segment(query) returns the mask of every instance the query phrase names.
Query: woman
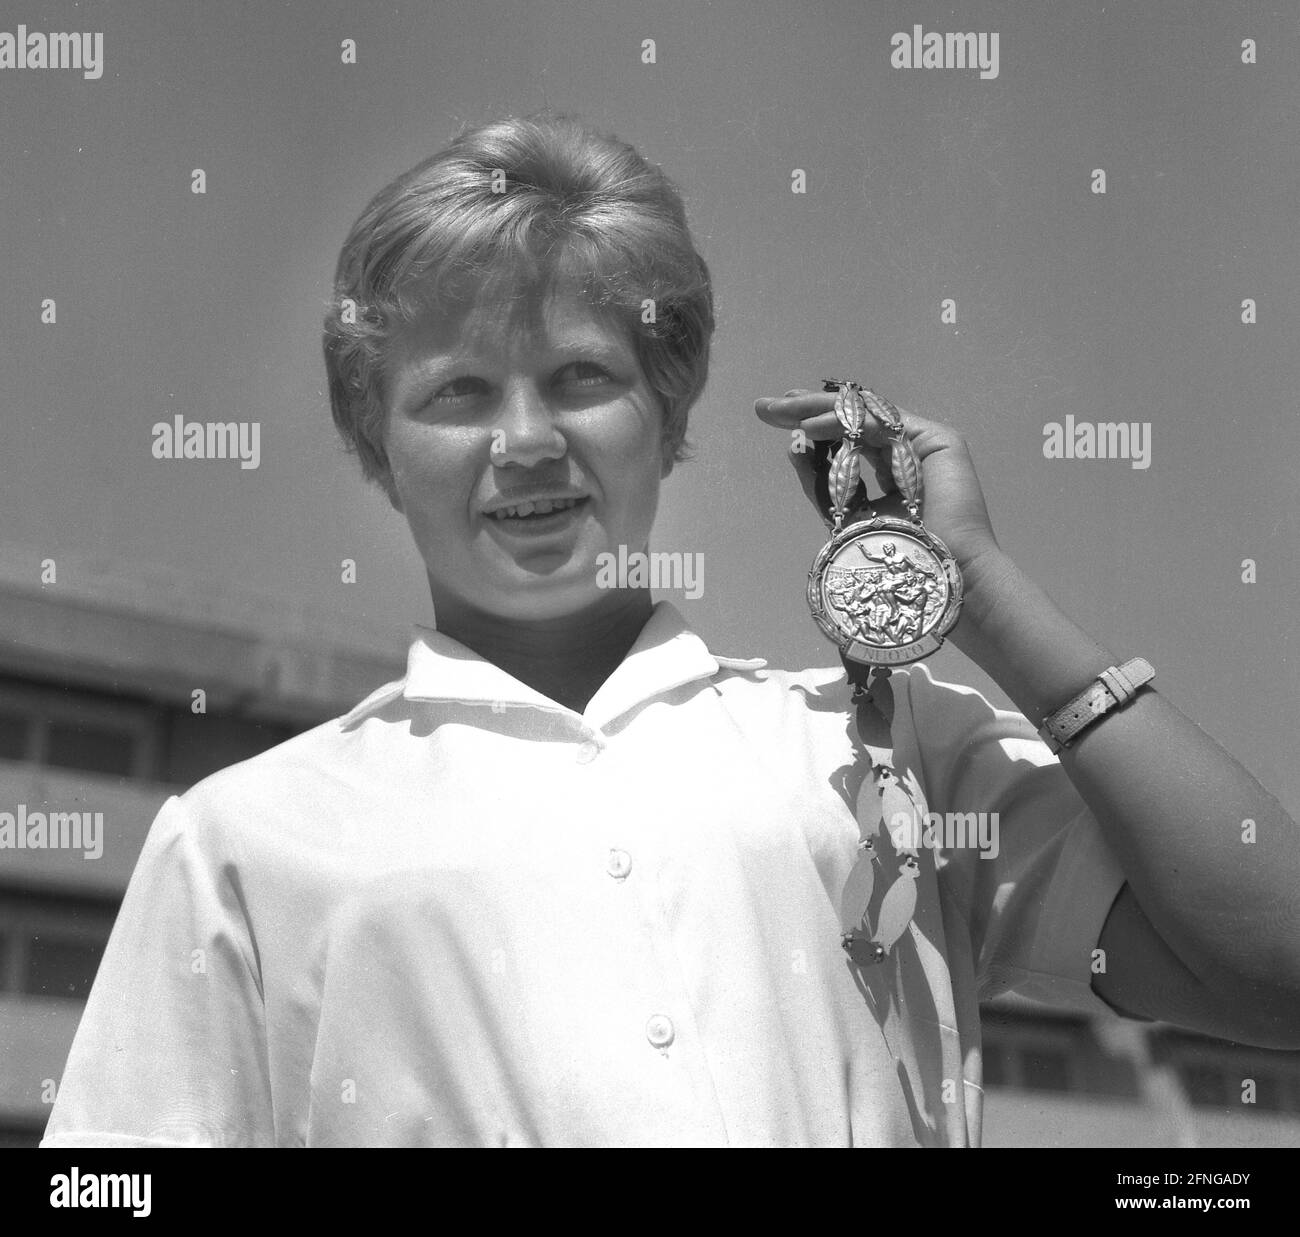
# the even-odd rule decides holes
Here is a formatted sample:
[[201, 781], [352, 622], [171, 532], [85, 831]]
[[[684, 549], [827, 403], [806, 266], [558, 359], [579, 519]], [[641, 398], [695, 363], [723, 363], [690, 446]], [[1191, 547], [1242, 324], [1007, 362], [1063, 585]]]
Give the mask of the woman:
[[[979, 998], [1010, 989], [1078, 1008], [1166, 1020], [1259, 1045], [1300, 1047], [1300, 850], [1292, 822], [1244, 769], [1147, 686], [1101, 717], [1055, 758], [1026, 719], [1049, 716], [1121, 659], [1083, 634], [998, 548], [966, 445], [955, 431], [906, 413], [902, 428], [923, 469], [926, 524], [953, 553], [965, 581], [964, 611], [951, 639], [1008, 692], [1023, 717], [913, 666], [893, 672], [892, 763], [877, 760], [841, 668], [790, 673], [711, 653], [670, 604], [597, 584], [600, 554], [647, 549], [662, 481], [683, 456], [687, 416], [705, 384], [713, 318], [710, 283], [673, 186], [628, 145], [548, 114], [474, 128], [378, 194], [343, 247], [324, 342], [334, 417], [346, 443], [407, 522], [427, 568], [436, 626], [419, 628], [404, 679], [381, 688], [348, 715], [212, 777], [165, 805], [150, 833], [80, 1027], [43, 1145], [952, 1145], [980, 1141]], [[877, 790], [995, 828], [897, 851], [915, 885], [915, 906], [872, 958], [841, 950], [840, 900], [860, 855], [860, 819]], [[844, 388], [757, 400], [762, 421], [825, 444], [845, 433], [834, 407]], [[861, 442], [883, 483], [888, 432], [870, 419]], [[824, 517], [814, 451], [791, 458]]]

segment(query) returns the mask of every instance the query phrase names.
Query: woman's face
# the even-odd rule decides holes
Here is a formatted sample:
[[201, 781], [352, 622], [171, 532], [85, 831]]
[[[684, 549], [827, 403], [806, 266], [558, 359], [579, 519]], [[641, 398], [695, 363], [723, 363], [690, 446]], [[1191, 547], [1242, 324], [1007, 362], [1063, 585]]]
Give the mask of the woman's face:
[[[561, 294], [549, 301], [538, 329], [462, 334], [463, 320], [428, 316], [398, 334], [392, 343], [385, 369], [388, 412], [383, 440], [391, 469], [390, 500], [405, 515], [428, 572], [436, 610], [441, 598], [509, 619], [554, 619], [609, 599], [596, 585], [599, 553], [646, 550], [664, 475], [661, 412], [629, 341], [615, 324], [599, 319], [581, 299]], [[530, 500], [543, 506], [529, 515], [502, 510]], [[566, 508], [544, 513], [551, 498]]]

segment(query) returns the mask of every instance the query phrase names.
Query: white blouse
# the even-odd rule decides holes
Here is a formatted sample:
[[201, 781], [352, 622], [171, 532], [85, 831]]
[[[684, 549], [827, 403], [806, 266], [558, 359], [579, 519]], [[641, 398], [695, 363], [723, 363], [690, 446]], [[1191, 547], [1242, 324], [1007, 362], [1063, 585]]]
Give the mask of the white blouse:
[[839, 900], [860, 836], [852, 805], [865, 768], [841, 666], [793, 673], [711, 653], [670, 603], [660, 601], [629, 654], [580, 714], [553, 702], [433, 628], [417, 628], [405, 679], [380, 689], [346, 715], [212, 776], [163, 806], [149, 833], [85, 1009], [42, 1146], [976, 1145], [980, 1136], [979, 1000], [1005, 990], [1095, 1013], [1109, 1009], [1090, 989], [1094, 947], [1124, 878], [1079, 794], [1026, 719], [916, 666], [893, 673], [895, 760], [912, 771], [932, 813], [986, 813], [985, 847], [924, 848], [915, 917], [885, 963], [859, 971], [840, 947]]

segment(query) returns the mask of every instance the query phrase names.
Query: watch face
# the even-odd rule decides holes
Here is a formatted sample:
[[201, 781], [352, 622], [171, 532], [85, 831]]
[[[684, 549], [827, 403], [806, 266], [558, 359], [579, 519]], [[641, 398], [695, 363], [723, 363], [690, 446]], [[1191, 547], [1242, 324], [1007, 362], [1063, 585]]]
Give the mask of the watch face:
[[835, 534], [819, 554], [809, 575], [808, 599], [814, 618], [825, 634], [837, 644], [849, 659], [868, 665], [893, 666], [917, 661], [935, 652], [957, 620], [962, 600], [962, 582], [957, 564], [944, 545], [924, 529], [906, 521], [883, 516], [851, 525]]

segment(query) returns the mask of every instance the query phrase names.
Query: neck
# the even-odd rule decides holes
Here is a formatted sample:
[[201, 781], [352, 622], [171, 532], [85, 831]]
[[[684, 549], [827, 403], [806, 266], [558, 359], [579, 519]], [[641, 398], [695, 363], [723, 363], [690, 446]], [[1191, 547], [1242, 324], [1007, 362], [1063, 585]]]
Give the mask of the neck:
[[526, 685], [577, 713], [583, 713], [589, 701], [626, 656], [650, 616], [654, 606], [648, 589], [612, 590], [596, 604], [576, 613], [545, 620], [512, 619], [481, 610], [439, 590], [431, 584], [438, 631], [461, 643]]

